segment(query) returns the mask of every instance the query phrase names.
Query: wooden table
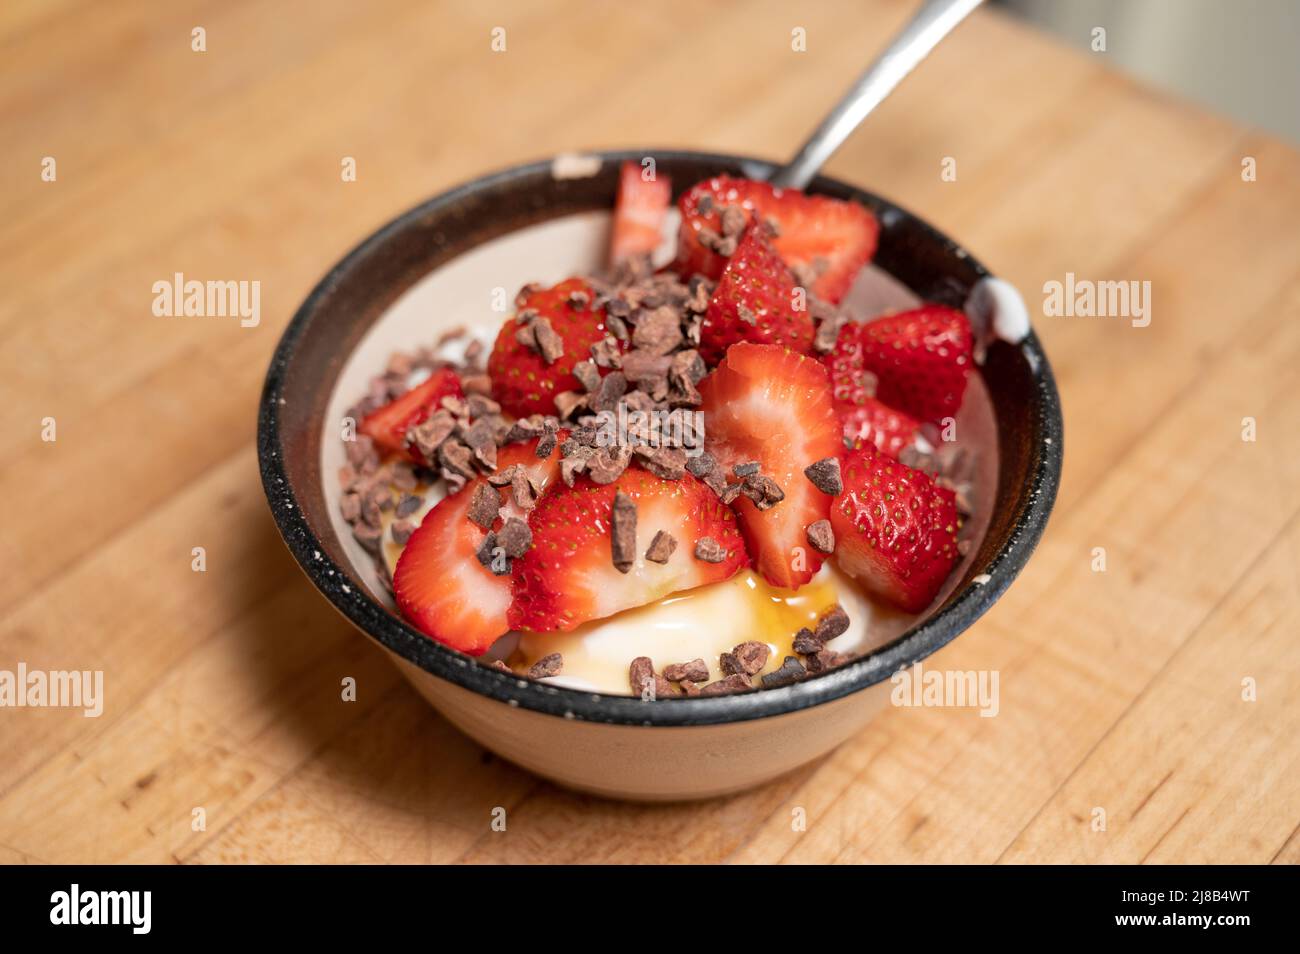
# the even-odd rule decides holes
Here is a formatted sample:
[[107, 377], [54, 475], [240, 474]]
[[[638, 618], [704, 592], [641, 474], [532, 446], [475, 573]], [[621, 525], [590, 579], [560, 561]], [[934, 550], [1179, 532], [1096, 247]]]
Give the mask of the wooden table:
[[[649, 144], [786, 156], [913, 7], [902, 0], [816, 4], [794, 16], [782, 5], [534, 3], [129, 4], [31, 0], [0, 9], [0, 145], [5, 213], [0, 220], [0, 416], [8, 449], [0, 468], [0, 498], [8, 501], [0, 547], [0, 669], [103, 669], [106, 707], [98, 720], [67, 709], [0, 709], [0, 861], [174, 861], [1294, 862], [1300, 859], [1300, 387], [1300, 153], [1272, 138], [1146, 88], [992, 11], [978, 12], [833, 160], [829, 171], [898, 200], [957, 237], [1041, 308], [1043, 282], [1076, 277], [1152, 282], [1153, 321], [1036, 317], [1063, 391], [1068, 446], [1064, 484], [1048, 534], [1022, 577], [987, 617], [933, 660], [935, 666], [1000, 671], [1001, 714], [985, 720], [969, 709], [893, 709], [827, 759], [755, 792], [703, 804], [641, 808], [568, 794], [490, 756], [449, 728], [309, 586], [278, 539], [259, 486], [253, 444], [255, 409], [265, 365], [283, 326], [320, 273], [363, 234], [414, 202], [491, 168], [565, 150]], [[173, 276], [262, 282], [262, 322], [152, 316], [152, 283]], [[342, 677], [358, 679], [358, 701], [340, 701]], [[507, 832], [489, 829], [493, 807], [508, 808]], [[506, 27], [507, 52], [491, 51], [492, 27]], [[356, 158], [357, 182], [340, 181], [344, 156]], [[206, 30], [206, 53], [191, 50], [192, 28]], [[41, 180], [44, 156], [55, 157], [57, 181]], [[940, 178], [943, 157], [956, 159], [956, 182]], [[790, 49], [794, 28], [806, 29], [807, 52]], [[192, 570], [192, 548], [206, 548], [206, 572]], [[1245, 156], [1256, 159], [1257, 181], [1242, 181]], [[791, 830], [794, 808], [806, 811], [807, 831]], [[57, 441], [42, 440], [44, 418], [55, 418]]]

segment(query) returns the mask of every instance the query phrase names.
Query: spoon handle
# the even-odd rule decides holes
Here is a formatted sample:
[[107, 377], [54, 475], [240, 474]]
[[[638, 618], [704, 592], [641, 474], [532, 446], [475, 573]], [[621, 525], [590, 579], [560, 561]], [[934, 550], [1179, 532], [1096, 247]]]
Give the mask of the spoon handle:
[[980, 4], [983, 0], [927, 0], [917, 13], [839, 102], [789, 163], [775, 173], [770, 181], [777, 186], [803, 189], [813, 179], [822, 166], [862, 121], [941, 40]]

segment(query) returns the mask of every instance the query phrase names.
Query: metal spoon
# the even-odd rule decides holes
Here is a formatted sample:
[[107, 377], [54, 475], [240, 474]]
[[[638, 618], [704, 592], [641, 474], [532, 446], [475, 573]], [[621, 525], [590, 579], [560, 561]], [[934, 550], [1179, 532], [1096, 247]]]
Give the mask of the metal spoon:
[[789, 163], [775, 173], [770, 180], [776, 186], [804, 189], [822, 166], [862, 121], [947, 34], [980, 4], [983, 0], [928, 0], [924, 5], [839, 102]]

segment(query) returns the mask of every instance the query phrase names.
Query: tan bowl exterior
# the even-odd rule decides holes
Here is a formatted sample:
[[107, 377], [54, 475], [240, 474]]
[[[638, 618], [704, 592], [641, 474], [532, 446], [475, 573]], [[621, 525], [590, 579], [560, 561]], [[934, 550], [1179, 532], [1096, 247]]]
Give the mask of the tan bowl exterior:
[[[466, 735], [503, 758], [563, 786], [608, 798], [653, 802], [694, 800], [732, 794], [772, 780], [827, 754], [864, 727], [887, 704], [890, 684], [886, 681], [827, 703], [781, 715], [716, 725], [659, 727], [614, 725], [562, 718], [511, 706], [467, 690], [434, 676], [390, 651], [401, 672], [436, 709]], [[673, 705], [662, 700], [645, 705]]]

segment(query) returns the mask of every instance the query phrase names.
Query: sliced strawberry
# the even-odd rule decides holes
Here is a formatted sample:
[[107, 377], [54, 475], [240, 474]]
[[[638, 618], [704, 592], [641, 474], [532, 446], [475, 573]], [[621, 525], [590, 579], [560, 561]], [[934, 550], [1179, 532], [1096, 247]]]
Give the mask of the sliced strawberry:
[[836, 410], [840, 420], [844, 439], [850, 445], [863, 441], [873, 443], [883, 454], [895, 459], [903, 449], [915, 443], [920, 434], [921, 423], [911, 416], [890, 407], [875, 398], [864, 396], [855, 403], [842, 403], [836, 400]]
[[963, 312], [933, 303], [916, 309], [884, 316], [865, 323], [849, 323], [842, 328], [834, 350], [826, 359], [837, 397], [847, 399], [874, 388], [874, 396], [887, 405], [923, 421], [939, 424], [943, 418], [955, 415], [960, 406], [973, 361], [971, 325]]
[[663, 222], [672, 197], [671, 180], [666, 176], [655, 174], [654, 178], [645, 179], [642, 165], [632, 160], [626, 160], [622, 165], [613, 223], [610, 252], [611, 265], [638, 255], [649, 255], [658, 247], [662, 239]]
[[830, 516], [836, 542], [835, 555], [840, 568], [858, 580], [867, 591], [908, 612], [920, 612], [933, 601], [958, 559], [956, 534], [960, 524], [952, 491], [938, 486], [930, 476], [887, 457], [868, 443], [844, 453], [841, 463], [843, 490], [835, 499]]
[[721, 360], [728, 347], [738, 341], [783, 345], [802, 353], [811, 353], [814, 328], [805, 300], [797, 300], [796, 283], [788, 268], [772, 246], [766, 226], [757, 224], [748, 228], [724, 269], [701, 326], [700, 354], [710, 366]]
[[679, 232], [677, 269], [687, 275], [699, 273], [715, 279], [722, 274], [726, 260], [701, 241], [702, 230], [721, 233], [721, 207], [735, 204], [764, 220], [773, 220], [779, 227], [775, 247], [790, 267], [801, 266], [813, 269], [818, 275], [810, 290], [825, 301], [838, 302], [847, 292], [861, 268], [870, 261], [876, 249], [879, 227], [871, 211], [856, 203], [772, 187], [769, 183], [720, 176], [699, 183], [683, 194], [678, 204], [683, 218]]
[[530, 323], [517, 317], [506, 321], [499, 333], [488, 361], [488, 372], [493, 382], [493, 395], [507, 412], [521, 418], [535, 413], [552, 414], [556, 412], [554, 395], [569, 390], [582, 390], [582, 384], [571, 374], [575, 364], [591, 358], [590, 346], [606, 337], [603, 309], [593, 307], [594, 292], [587, 282], [578, 278], [571, 278], [548, 289], [529, 287], [520, 296], [518, 308], [536, 310], [538, 319], [545, 318], [562, 341], [563, 353], [551, 364], [537, 350], [517, 340], [516, 333]]
[[[479, 477], [432, 508], [409, 539], [400, 556], [393, 579], [394, 596], [404, 616], [433, 640], [471, 655], [480, 655], [510, 628], [507, 615], [513, 597], [510, 575], [496, 576], [476, 556], [487, 532], [466, 516], [477, 489], [487, 483]], [[503, 447], [498, 451], [498, 472], [520, 463], [542, 488], [555, 479], [559, 465], [558, 449], [547, 459], [536, 458], [537, 440]], [[508, 511], [512, 506], [508, 487], [499, 492]]]
[[441, 400], [449, 396], [459, 397], [462, 393], [459, 377], [449, 368], [434, 370], [428, 379], [365, 417], [359, 426], [360, 432], [371, 437], [377, 446], [387, 453], [405, 453], [404, 435], [408, 429], [423, 422], [437, 409]]
[[[687, 474], [679, 480], [664, 479], [632, 466], [613, 484], [597, 485], [584, 476], [570, 489], [561, 483], [539, 501], [529, 520], [534, 546], [515, 564], [514, 600], [508, 617], [512, 627], [534, 631], [567, 631], [584, 622], [639, 606], [679, 591], [727, 579], [747, 564], [748, 558], [733, 514], [707, 486]], [[612, 563], [611, 524], [615, 494], [620, 491], [636, 503], [635, 562], [625, 574]], [[658, 531], [670, 533], [678, 545], [664, 564], [647, 561], [643, 555]], [[724, 552], [721, 562], [709, 563], [695, 556], [696, 543], [707, 537], [717, 542]]]
[[743, 342], [732, 346], [721, 364], [700, 383], [707, 449], [727, 470], [727, 480], [735, 480], [730, 471], [734, 465], [757, 460], [761, 474], [775, 481], [786, 497], [769, 509], [760, 510], [749, 497], [739, 496], [735, 504], [748, 549], [760, 574], [774, 586], [794, 588], [808, 582], [821, 566], [822, 556], [807, 543], [806, 526], [828, 516], [831, 498], [815, 488], [802, 471], [816, 461], [837, 455], [843, 447], [826, 371], [819, 361], [778, 346]]

